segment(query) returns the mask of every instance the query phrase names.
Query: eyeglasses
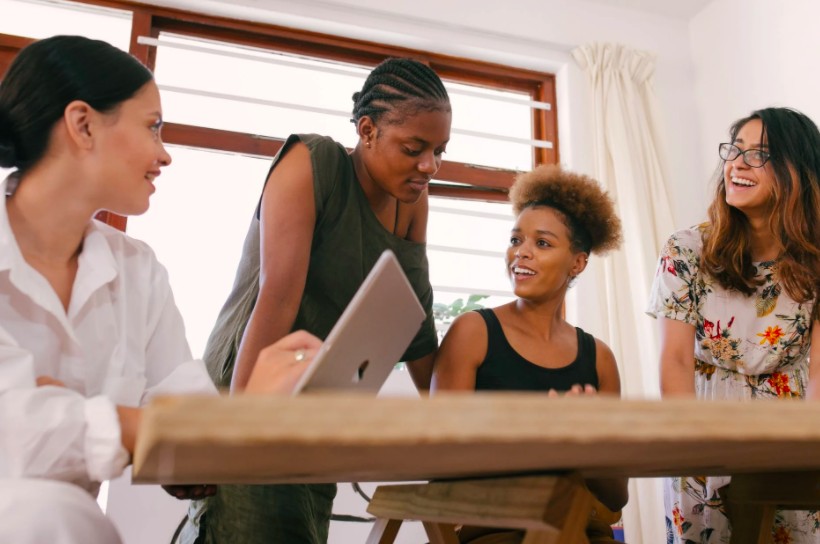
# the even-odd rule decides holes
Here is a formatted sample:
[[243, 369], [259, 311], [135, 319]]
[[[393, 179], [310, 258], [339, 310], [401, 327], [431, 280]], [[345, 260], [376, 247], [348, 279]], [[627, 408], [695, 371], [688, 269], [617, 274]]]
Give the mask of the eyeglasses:
[[742, 154], [744, 163], [750, 167], [757, 168], [764, 166], [771, 156], [768, 152], [758, 149], [749, 149], [745, 151], [730, 143], [721, 143], [719, 146], [719, 154], [720, 158], [726, 161], [732, 161]]

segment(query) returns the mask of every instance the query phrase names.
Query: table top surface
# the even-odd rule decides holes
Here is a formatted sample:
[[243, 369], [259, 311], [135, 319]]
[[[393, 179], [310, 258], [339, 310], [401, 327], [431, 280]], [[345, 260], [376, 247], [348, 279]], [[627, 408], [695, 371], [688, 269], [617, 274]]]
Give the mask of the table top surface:
[[260, 483], [373, 481], [380, 482], [496, 476], [579, 469], [586, 476], [620, 476], [711, 475], [820, 469], [820, 403], [786, 400], [746, 402], [682, 400], [642, 401], [598, 397], [548, 398], [542, 394], [476, 394], [440, 394], [433, 398], [389, 398], [334, 394], [281, 397], [244, 396], [230, 397], [170, 397], [155, 399], [144, 411], [134, 459], [133, 481], [157, 483]]

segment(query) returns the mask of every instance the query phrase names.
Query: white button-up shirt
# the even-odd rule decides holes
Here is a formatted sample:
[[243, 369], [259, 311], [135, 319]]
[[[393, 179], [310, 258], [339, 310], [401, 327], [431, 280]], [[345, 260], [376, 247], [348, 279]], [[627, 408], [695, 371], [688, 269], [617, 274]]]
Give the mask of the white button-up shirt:
[[[119, 475], [129, 461], [121, 442], [116, 406], [143, 406], [152, 396], [163, 393], [212, 393], [216, 392], [201, 360], [192, 360], [180, 313], [175, 305], [166, 271], [147, 245], [97, 221], [89, 221], [67, 312], [49, 282], [25, 261], [9, 225], [5, 203], [6, 181], [1, 184], [2, 202], [0, 206], [0, 478], [28, 477], [47, 478], [71, 482], [95, 492], [99, 482]], [[36, 387], [35, 378], [46, 375], [62, 381], [67, 387]]]

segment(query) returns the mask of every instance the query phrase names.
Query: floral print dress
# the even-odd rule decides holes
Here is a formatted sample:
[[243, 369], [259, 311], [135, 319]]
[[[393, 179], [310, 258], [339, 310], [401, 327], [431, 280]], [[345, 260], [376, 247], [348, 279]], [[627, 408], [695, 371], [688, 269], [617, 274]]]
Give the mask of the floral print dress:
[[[757, 277], [763, 281], [754, 295], [748, 296], [724, 288], [699, 269], [704, 224], [672, 234], [661, 254], [647, 312], [651, 315], [685, 322], [695, 327], [696, 337], [694, 353], [696, 395], [700, 400], [737, 399], [752, 400], [802, 397], [808, 384], [808, 359], [812, 303], [796, 303], [782, 290], [778, 281], [776, 261], [754, 263]], [[667, 544], [728, 544], [730, 537], [729, 525], [718, 489], [729, 483], [729, 477], [686, 477], [665, 480]], [[815, 511], [777, 511], [773, 536], [774, 544], [820, 544], [820, 516]]]

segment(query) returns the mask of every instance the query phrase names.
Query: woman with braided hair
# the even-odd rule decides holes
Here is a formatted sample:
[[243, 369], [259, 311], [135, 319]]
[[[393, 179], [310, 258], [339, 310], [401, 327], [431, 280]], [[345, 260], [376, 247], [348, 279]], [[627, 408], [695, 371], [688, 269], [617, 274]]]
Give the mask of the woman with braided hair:
[[[437, 347], [425, 244], [428, 211], [427, 186], [438, 169], [450, 135], [451, 111], [448, 95], [439, 77], [427, 66], [411, 59], [397, 58], [385, 60], [371, 71], [360, 92], [354, 94], [353, 118], [359, 141], [351, 152], [325, 135], [290, 135], [273, 161], [261, 198], [252, 219], [232, 291], [219, 316], [203, 356], [217, 385], [237, 391], [243, 390], [260, 349], [293, 330], [302, 328], [321, 338], [326, 337], [382, 252], [390, 248], [396, 255], [427, 313], [427, 319], [404, 355], [416, 386], [423, 390], [430, 386], [433, 354]], [[326, 542], [336, 484], [308, 485], [221, 486], [216, 496], [192, 503], [179, 542], [320, 544]]]

